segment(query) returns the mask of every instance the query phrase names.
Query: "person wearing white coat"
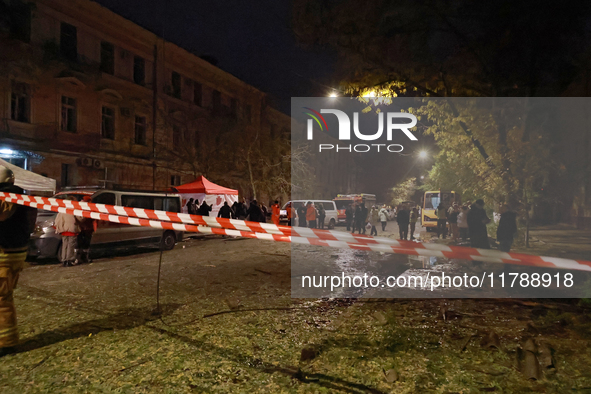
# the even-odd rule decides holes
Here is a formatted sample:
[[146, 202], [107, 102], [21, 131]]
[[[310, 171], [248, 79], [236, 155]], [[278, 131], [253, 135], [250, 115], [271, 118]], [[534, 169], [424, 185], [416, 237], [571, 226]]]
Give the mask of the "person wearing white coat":
[[379, 218], [382, 226], [382, 230], [384, 233], [387, 224], [388, 214], [388, 212], [385, 205], [383, 205], [383, 206], [379, 211]]
[[369, 222], [371, 225], [371, 231], [370, 235], [378, 235], [376, 227], [378, 223], [379, 219], [379, 214], [378, 210], [376, 206], [372, 206], [372, 208], [369, 215]]

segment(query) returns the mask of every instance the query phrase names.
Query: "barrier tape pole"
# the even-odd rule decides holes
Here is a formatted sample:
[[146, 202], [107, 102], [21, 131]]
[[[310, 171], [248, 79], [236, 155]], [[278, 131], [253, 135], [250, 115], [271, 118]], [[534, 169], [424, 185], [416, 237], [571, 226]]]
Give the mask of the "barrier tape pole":
[[591, 271], [591, 262], [586, 261], [513, 253], [509, 253], [492, 250], [463, 247], [452, 247], [441, 244], [438, 249], [421, 247], [426, 244], [409, 242], [403, 245], [367, 244], [334, 240], [326, 240], [310, 237], [289, 236], [229, 229], [224, 229], [169, 222], [165, 221], [137, 218], [64, 207], [27, 201], [17, 197], [5, 197], [0, 195], [0, 199], [36, 208], [118, 223], [172, 230], [234, 236], [240, 236], [250, 238], [340, 248], [412, 255], [450, 258], [499, 263], [569, 269], [587, 271]]

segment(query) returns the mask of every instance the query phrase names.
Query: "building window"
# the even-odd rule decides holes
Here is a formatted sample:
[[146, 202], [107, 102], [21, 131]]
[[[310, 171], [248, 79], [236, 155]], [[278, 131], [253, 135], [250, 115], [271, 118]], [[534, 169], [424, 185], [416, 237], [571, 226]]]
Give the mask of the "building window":
[[250, 105], [246, 105], [244, 109], [244, 118], [246, 122], [250, 124], [252, 121], [252, 106]]
[[230, 104], [230, 113], [232, 117], [237, 118], [238, 114], [238, 100], [234, 98], [232, 98]]
[[172, 72], [171, 80], [172, 90], [172, 96], [178, 99], [182, 98], [181, 97], [181, 78], [180, 74], [176, 72]]
[[114, 58], [115, 60], [114, 51], [114, 45], [111, 43], [103, 41], [101, 44], [101, 57], [100, 70], [105, 73], [113, 75], [114, 73]]
[[182, 135], [181, 130], [179, 126], [175, 124], [175, 125], [172, 126], [173, 138], [172, 137], [173, 143], [173, 147], [177, 148], [181, 146], [181, 141]]
[[171, 178], [171, 186], [177, 186], [181, 185], [181, 177], [178, 175], [172, 175]]
[[135, 144], [140, 145], [146, 145], [146, 117], [142, 116], [135, 116]]
[[221, 101], [221, 94], [218, 90], [214, 90], [212, 93], [212, 108], [214, 112], [221, 112], [222, 108]]
[[16, 121], [23, 122], [30, 122], [30, 87], [28, 84], [20, 82], [12, 82], [11, 105], [11, 119]]
[[12, 13], [10, 18], [10, 33], [9, 37], [26, 43], [30, 42], [31, 28], [31, 10], [30, 6], [19, 1], [12, 1], [10, 6], [12, 9]]
[[75, 26], [62, 22], [60, 30], [60, 53], [65, 59], [76, 62], [78, 57], [77, 50], [77, 29]]
[[61, 122], [61, 130], [69, 132], [77, 132], [77, 112], [76, 99], [64, 96], [62, 96]]
[[202, 84], [194, 81], [193, 86], [193, 103], [199, 106], [202, 106], [203, 93]]
[[135, 83], [141, 85], [145, 85], [145, 61], [142, 57], [138, 56], [134, 56], [134, 60], [133, 79]]
[[102, 115], [101, 134], [102, 138], [114, 140], [115, 136], [115, 110], [112, 108], [102, 106]]
[[70, 166], [71, 165], [62, 163], [61, 174], [61, 186], [62, 188], [68, 186], [70, 186]]

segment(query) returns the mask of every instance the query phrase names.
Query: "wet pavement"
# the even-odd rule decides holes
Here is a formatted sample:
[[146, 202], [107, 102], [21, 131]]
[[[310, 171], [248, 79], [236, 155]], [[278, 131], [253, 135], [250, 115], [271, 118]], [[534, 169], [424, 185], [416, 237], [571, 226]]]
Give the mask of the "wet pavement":
[[[591, 287], [591, 275], [585, 272], [560, 270], [543, 267], [531, 267], [480, 262], [434, 257], [403, 255], [347, 249], [341, 249], [293, 244], [292, 249], [292, 297], [297, 298], [478, 298], [518, 297], [527, 298], [553, 297], [557, 298], [584, 297]], [[436, 235], [419, 227], [416, 232], [421, 242], [452, 243], [450, 239], [438, 239]], [[389, 222], [385, 232], [377, 230], [379, 236], [398, 239], [398, 228], [396, 222]], [[345, 227], [337, 227], [336, 231], [346, 231]]]

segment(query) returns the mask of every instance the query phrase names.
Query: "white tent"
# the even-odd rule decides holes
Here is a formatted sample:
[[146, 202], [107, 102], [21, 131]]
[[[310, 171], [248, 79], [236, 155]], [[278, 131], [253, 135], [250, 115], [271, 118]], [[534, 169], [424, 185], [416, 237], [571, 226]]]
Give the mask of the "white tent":
[[46, 191], [55, 193], [56, 189], [56, 180], [49, 178], [43, 176], [21, 168], [12, 164], [11, 164], [0, 158], [0, 165], [4, 166], [13, 171], [15, 178], [15, 184], [25, 190], [30, 191]]

